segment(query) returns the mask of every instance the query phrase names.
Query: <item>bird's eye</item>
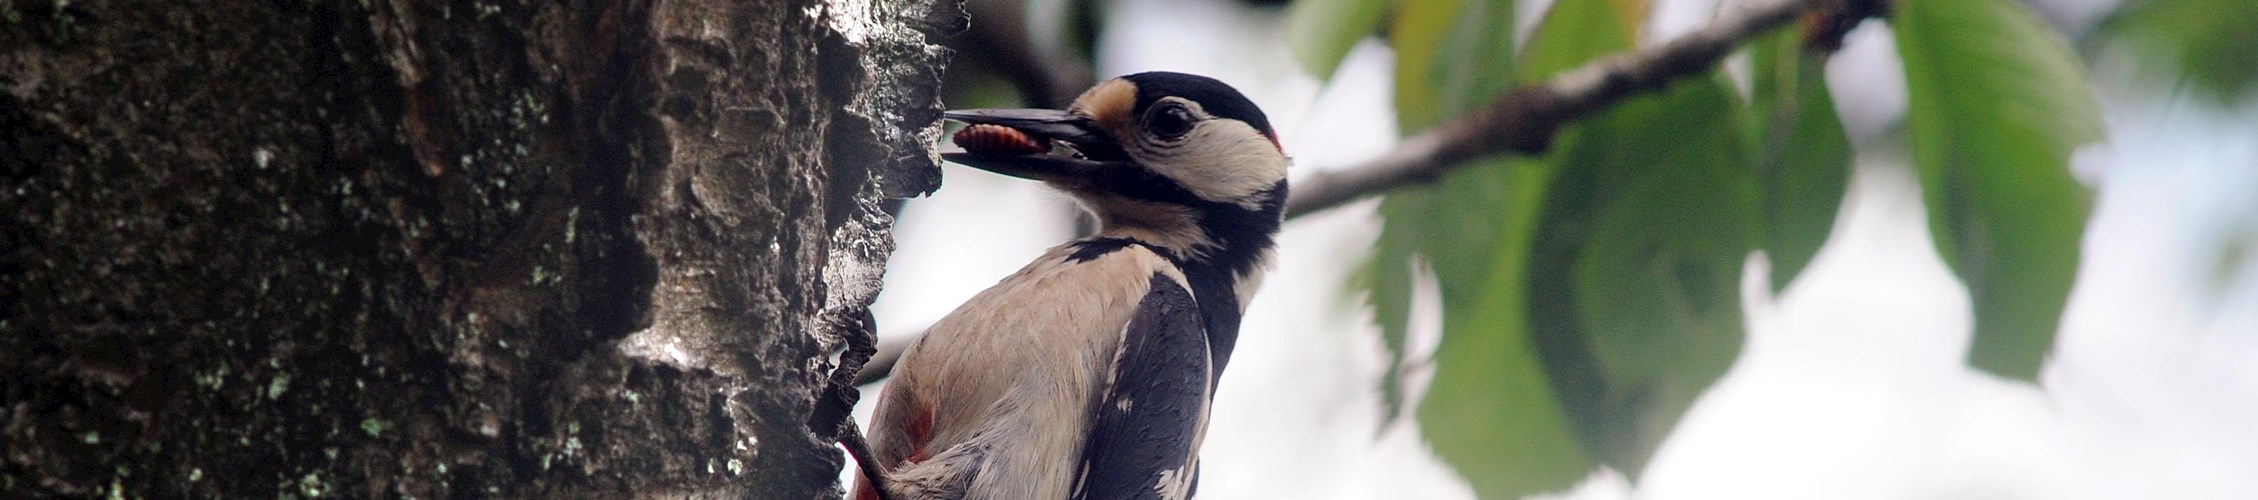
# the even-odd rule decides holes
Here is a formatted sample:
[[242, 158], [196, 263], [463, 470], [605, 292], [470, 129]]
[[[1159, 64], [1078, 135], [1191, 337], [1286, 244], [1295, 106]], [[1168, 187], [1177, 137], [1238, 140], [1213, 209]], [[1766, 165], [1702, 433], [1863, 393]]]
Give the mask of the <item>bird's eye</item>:
[[1146, 125], [1150, 132], [1164, 139], [1174, 140], [1182, 137], [1192, 129], [1196, 121], [1195, 117], [1186, 109], [1180, 105], [1166, 104], [1150, 113]]

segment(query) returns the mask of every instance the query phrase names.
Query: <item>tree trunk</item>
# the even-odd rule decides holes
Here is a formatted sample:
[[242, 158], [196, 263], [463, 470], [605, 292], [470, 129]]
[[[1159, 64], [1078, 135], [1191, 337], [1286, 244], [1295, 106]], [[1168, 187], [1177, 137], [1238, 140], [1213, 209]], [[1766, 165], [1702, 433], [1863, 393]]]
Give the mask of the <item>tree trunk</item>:
[[953, 0], [566, 1], [86, 2], [0, 0], [0, 497], [47, 496], [741, 496], [796, 499], [834, 497], [842, 459], [829, 440], [840, 411], [820, 405], [832, 353], [868, 334], [867, 310], [891, 243], [879, 201], [933, 190], [939, 70], [947, 56], [921, 33], [961, 25]]

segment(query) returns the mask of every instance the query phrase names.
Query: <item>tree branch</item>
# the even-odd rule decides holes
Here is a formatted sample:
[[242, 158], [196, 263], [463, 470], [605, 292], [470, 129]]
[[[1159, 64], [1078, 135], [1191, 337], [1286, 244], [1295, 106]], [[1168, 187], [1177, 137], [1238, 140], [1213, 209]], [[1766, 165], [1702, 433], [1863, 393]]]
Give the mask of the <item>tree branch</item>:
[[[1542, 154], [1560, 127], [1636, 94], [1658, 90], [1679, 79], [1707, 72], [1738, 46], [1767, 31], [1795, 20], [1799, 14], [1843, 13], [1864, 16], [1867, 12], [1839, 7], [1847, 0], [1777, 0], [1724, 14], [1704, 29], [1678, 37], [1659, 47], [1616, 55], [1558, 74], [1547, 81], [1518, 88], [1478, 110], [1402, 140], [1395, 149], [1372, 160], [1350, 168], [1313, 174], [1294, 183], [1286, 208], [1289, 218], [1324, 210], [1410, 184], [1430, 181], [1476, 158], [1501, 153]], [[1876, 1], [1848, 0], [1853, 3], [1881, 3]]]

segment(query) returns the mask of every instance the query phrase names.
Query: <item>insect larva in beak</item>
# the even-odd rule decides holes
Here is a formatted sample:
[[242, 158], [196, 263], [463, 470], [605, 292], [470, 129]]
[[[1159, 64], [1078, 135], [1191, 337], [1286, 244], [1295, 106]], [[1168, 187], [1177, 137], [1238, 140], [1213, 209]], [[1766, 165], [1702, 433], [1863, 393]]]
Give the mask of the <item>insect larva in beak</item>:
[[1016, 129], [1000, 125], [990, 124], [972, 124], [961, 129], [952, 136], [952, 142], [969, 152], [984, 154], [1023, 155], [1043, 153], [1051, 150], [1047, 140], [1036, 138]]

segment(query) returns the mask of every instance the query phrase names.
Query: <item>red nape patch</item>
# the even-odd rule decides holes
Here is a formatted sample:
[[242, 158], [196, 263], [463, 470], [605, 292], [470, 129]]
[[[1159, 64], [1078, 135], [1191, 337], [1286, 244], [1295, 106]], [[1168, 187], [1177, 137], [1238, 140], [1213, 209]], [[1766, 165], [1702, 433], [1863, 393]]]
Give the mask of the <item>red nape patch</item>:
[[1282, 154], [1283, 150], [1282, 144], [1275, 130], [1271, 129], [1266, 131], [1265, 137], [1271, 141], [1274, 147]]
[[1035, 137], [1014, 128], [992, 124], [974, 124], [959, 130], [952, 137], [952, 142], [971, 153], [1010, 155], [1026, 155], [1047, 152], [1050, 148], [1047, 140]]

